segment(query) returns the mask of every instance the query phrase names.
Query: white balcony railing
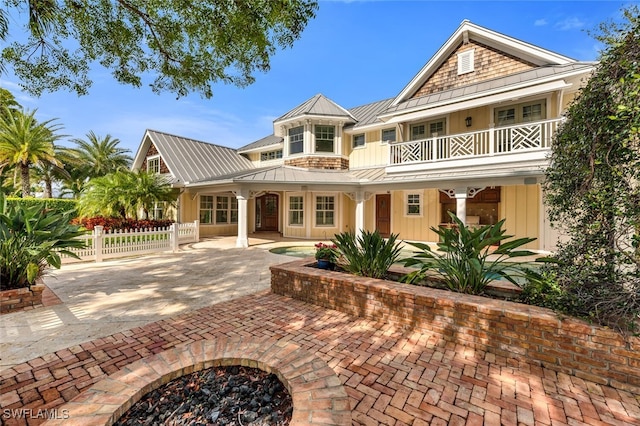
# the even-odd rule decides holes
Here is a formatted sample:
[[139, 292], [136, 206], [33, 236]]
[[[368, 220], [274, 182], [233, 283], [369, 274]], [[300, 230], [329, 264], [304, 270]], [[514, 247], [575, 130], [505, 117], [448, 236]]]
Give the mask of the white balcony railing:
[[550, 148], [552, 138], [563, 118], [547, 120], [490, 129], [467, 133], [433, 137], [428, 139], [394, 143], [390, 147], [390, 165], [412, 164], [484, 156], [502, 155], [537, 150], [544, 150]]

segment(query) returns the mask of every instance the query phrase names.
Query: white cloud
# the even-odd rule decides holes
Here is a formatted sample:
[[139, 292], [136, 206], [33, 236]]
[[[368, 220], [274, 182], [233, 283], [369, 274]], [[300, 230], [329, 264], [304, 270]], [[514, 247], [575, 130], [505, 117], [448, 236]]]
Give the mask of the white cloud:
[[534, 23], [534, 26], [538, 27], [541, 26], [545, 26], [549, 23], [548, 22], [546, 19], [542, 18], [541, 19], [537, 19]]
[[583, 21], [578, 18], [574, 17], [570, 17], [555, 23], [555, 27], [560, 30], [563, 31], [581, 28], [585, 25], [584, 21]]

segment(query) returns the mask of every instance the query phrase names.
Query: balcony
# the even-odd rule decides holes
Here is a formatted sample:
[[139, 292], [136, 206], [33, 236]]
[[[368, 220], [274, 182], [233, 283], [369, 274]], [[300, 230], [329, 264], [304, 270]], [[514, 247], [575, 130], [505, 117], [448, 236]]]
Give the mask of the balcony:
[[394, 143], [390, 147], [390, 159], [387, 172], [450, 167], [459, 167], [468, 164], [478, 165], [483, 164], [517, 162], [525, 160], [537, 160], [544, 159], [551, 145], [552, 137], [564, 119], [560, 118], [489, 129], [467, 133], [433, 137], [428, 139]]

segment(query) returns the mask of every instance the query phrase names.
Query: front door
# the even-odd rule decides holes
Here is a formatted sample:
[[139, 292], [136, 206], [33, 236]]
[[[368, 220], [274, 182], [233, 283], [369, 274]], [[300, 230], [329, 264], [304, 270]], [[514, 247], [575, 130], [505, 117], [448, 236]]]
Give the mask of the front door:
[[256, 231], [278, 231], [278, 195], [274, 194], [267, 194], [260, 197], [256, 198]]
[[390, 228], [391, 196], [390, 194], [376, 194], [376, 228], [382, 236], [386, 238], [390, 236]]

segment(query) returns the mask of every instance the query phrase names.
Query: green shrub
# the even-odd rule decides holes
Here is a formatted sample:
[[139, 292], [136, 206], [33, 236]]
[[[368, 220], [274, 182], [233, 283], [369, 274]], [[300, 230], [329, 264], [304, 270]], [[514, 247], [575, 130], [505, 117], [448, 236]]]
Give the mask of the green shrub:
[[506, 241], [513, 236], [504, 235], [505, 231], [501, 229], [504, 223], [504, 219], [493, 225], [487, 225], [474, 229], [465, 226], [455, 214], [449, 213], [456, 226], [452, 228], [440, 227], [431, 229], [438, 234], [440, 240], [437, 244], [438, 251], [433, 251], [428, 244], [420, 243], [408, 243], [420, 250], [412, 257], [401, 260], [407, 267], [418, 266], [420, 269], [409, 274], [402, 278], [401, 282], [414, 283], [425, 279], [429, 273], [441, 278], [449, 289], [453, 291], [470, 294], [482, 294], [490, 281], [501, 277], [517, 285], [515, 278], [524, 274], [522, 263], [506, 261], [511, 258], [532, 255], [532, 251], [516, 249], [535, 240], [535, 238], [522, 238]]
[[77, 200], [73, 199], [43, 198], [30, 198], [9, 197], [5, 198], [9, 206], [14, 206], [19, 205], [25, 207], [38, 206], [42, 209], [60, 212], [71, 212], [71, 218], [75, 218], [77, 215]]
[[396, 241], [398, 234], [392, 234], [386, 241], [380, 234], [378, 230], [373, 232], [363, 231], [361, 236], [357, 238], [354, 233], [348, 232], [337, 234], [332, 241], [337, 247], [341, 255], [338, 261], [340, 266], [347, 271], [356, 275], [375, 278], [385, 278], [388, 270], [399, 258], [401, 249], [400, 243]]
[[59, 268], [61, 263], [60, 254], [64, 254], [78, 258], [68, 248], [80, 248], [84, 247], [84, 242], [74, 238], [83, 234], [78, 227], [70, 224], [71, 212], [60, 212], [43, 210], [41, 205], [24, 206], [20, 204], [9, 206], [4, 196], [0, 193], [0, 282], [3, 290], [10, 289], [28, 287], [41, 277], [48, 266]]
[[536, 271], [531, 269], [525, 269], [524, 276], [526, 280], [523, 286], [523, 290], [520, 296], [520, 301], [527, 304], [558, 310], [562, 310], [567, 296], [560, 286], [558, 282], [556, 274], [550, 269], [544, 269], [540, 271]]

